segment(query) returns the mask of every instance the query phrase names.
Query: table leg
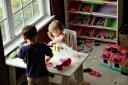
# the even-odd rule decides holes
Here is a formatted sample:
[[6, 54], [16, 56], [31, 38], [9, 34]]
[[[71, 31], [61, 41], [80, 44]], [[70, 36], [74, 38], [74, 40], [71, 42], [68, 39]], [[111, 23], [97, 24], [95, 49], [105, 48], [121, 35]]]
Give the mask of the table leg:
[[69, 85], [69, 77], [65, 76], [62, 76], [62, 85]]
[[16, 85], [16, 74], [15, 67], [9, 66], [9, 79], [10, 85]]
[[84, 80], [83, 75], [83, 65], [81, 63], [81, 65], [76, 72], [75, 75], [76, 80], [78, 80], [81, 84]]

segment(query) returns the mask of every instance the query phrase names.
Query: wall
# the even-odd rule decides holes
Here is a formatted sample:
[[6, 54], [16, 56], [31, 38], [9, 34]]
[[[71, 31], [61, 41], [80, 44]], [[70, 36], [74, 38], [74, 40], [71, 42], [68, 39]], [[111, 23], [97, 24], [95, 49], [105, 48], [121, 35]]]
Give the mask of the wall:
[[47, 34], [48, 29], [47, 31], [48, 25], [45, 26], [45, 27], [41, 29], [38, 33], [38, 41], [41, 42], [48, 43], [50, 39], [49, 38]]
[[[8, 77], [8, 70], [6, 65], [5, 64], [5, 59], [4, 55], [3, 46], [2, 40], [1, 31], [0, 32], [0, 85], [9, 85], [8, 80], [9, 82]], [[1, 28], [0, 27], [0, 29], [1, 29]]]
[[64, 24], [65, 24], [65, 17], [64, 13], [65, 15], [64, 10], [64, 0], [51, 0], [51, 9], [54, 9], [50, 11], [53, 13], [51, 14], [55, 15], [55, 18], [59, 20]]

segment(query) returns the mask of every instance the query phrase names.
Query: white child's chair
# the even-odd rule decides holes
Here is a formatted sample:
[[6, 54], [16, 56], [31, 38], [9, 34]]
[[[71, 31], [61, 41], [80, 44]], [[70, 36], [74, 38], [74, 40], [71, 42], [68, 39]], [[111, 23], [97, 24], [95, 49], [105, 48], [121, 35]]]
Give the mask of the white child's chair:
[[77, 50], [77, 38], [76, 31], [71, 30], [67, 29], [64, 30], [65, 34], [65, 42], [67, 45], [75, 50]]

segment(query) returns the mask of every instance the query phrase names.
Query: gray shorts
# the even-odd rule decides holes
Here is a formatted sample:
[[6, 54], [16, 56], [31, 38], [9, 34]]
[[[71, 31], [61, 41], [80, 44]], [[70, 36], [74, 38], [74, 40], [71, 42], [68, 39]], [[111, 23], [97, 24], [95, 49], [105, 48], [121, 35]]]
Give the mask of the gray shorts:
[[34, 78], [27, 77], [28, 85], [49, 85], [49, 76], [42, 76], [44, 77]]

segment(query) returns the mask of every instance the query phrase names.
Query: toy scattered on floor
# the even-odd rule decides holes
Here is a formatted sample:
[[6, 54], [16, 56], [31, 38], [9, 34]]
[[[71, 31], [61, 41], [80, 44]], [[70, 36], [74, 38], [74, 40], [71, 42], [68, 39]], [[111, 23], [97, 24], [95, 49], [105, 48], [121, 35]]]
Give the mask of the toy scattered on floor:
[[121, 74], [128, 75], [128, 57], [127, 53], [128, 55], [128, 50], [123, 49], [121, 46], [115, 45], [108, 45], [106, 46], [105, 46], [102, 54], [101, 57], [102, 60], [101, 65], [116, 71], [121, 72]]
[[95, 43], [93, 41], [88, 39], [84, 40], [81, 40], [81, 39], [77, 41], [80, 43], [77, 50], [78, 52], [89, 53], [93, 50], [94, 46], [93, 44]]
[[100, 77], [101, 76], [100, 72], [94, 70], [90, 68], [87, 68], [82, 71], [86, 73], [87, 73], [93, 76]]

